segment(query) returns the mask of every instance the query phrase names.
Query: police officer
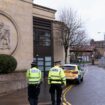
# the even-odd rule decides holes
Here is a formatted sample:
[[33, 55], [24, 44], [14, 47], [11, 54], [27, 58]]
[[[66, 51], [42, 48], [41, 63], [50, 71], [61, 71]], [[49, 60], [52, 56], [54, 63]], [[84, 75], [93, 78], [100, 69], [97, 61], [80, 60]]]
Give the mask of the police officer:
[[50, 84], [50, 88], [49, 93], [50, 91], [51, 97], [52, 105], [61, 105], [61, 100], [62, 90], [62, 86], [63, 84], [66, 85], [66, 80], [64, 72], [62, 68], [60, 67], [61, 65], [60, 61], [56, 61], [55, 64], [55, 66], [50, 69], [48, 76], [48, 84]]
[[42, 76], [41, 77], [41, 72], [37, 67], [36, 69], [37, 66], [35, 62], [32, 62], [31, 67], [29, 70], [28, 69], [26, 75], [28, 82], [28, 100], [30, 104], [31, 105], [38, 105], [38, 98], [40, 91], [40, 87]]

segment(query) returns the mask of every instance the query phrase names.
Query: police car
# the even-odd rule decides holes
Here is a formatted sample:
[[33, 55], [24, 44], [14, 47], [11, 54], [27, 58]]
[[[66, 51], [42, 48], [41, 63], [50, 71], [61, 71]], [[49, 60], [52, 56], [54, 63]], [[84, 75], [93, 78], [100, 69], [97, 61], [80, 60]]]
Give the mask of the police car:
[[83, 81], [84, 72], [86, 72], [81, 68], [82, 67], [76, 64], [65, 64], [61, 67], [65, 70], [64, 71], [66, 78], [67, 81], [74, 81], [79, 84]]

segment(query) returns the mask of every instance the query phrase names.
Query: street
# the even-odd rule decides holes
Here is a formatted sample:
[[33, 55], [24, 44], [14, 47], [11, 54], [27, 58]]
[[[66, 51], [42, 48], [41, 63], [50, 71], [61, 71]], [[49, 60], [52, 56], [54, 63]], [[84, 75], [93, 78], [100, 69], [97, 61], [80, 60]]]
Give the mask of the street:
[[[63, 105], [105, 105], [105, 70], [96, 66], [92, 66], [90, 65], [85, 67], [86, 71], [84, 76], [84, 80], [81, 84], [77, 85], [72, 84], [66, 87], [63, 91], [63, 96], [62, 94], [63, 99], [62, 102], [63, 100]], [[5, 95], [4, 96], [0, 96], [0, 105], [29, 105], [29, 104], [27, 100], [27, 89], [25, 89], [27, 88], [16, 91], [13, 92]], [[44, 81], [41, 87], [41, 90], [39, 98], [39, 105], [51, 105], [51, 103], [49, 91], [49, 87], [47, 83], [47, 81]]]
[[82, 83], [79, 85], [73, 85], [72, 89], [69, 90], [66, 95], [66, 101], [70, 103], [72, 105], [105, 105], [105, 70], [101, 68], [94, 66], [86, 66], [88, 67], [84, 67], [86, 68], [86, 72], [85, 74], [83, 83]]

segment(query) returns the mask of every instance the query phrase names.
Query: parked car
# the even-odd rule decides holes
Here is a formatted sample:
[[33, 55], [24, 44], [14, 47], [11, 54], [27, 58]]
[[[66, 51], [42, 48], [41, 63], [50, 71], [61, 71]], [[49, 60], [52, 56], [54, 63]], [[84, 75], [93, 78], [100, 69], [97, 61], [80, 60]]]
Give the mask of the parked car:
[[64, 72], [66, 76], [67, 81], [77, 81], [75, 82], [79, 84], [83, 81], [84, 71], [85, 73], [84, 69], [82, 69], [80, 65], [74, 64], [65, 64], [61, 67], [64, 69]]

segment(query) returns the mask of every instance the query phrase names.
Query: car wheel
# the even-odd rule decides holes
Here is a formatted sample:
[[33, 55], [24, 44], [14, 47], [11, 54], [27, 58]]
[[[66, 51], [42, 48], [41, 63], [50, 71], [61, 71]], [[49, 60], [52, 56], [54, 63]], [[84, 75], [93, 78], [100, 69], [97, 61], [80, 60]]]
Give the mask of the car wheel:
[[77, 80], [77, 84], [80, 84], [82, 82], [80, 76], [79, 76]]

